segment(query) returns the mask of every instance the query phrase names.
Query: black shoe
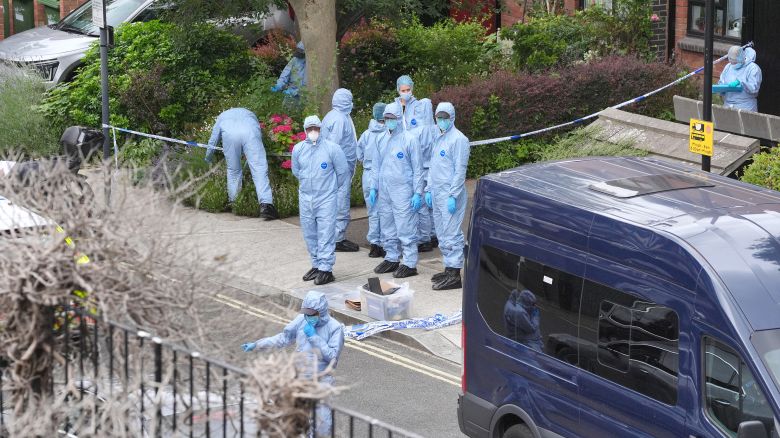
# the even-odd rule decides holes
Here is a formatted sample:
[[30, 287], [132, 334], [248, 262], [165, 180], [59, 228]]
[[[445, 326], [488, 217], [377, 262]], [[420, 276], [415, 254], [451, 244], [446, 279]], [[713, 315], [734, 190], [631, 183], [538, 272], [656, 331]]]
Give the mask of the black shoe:
[[335, 281], [335, 278], [331, 271], [318, 271], [318, 274], [314, 282], [315, 285], [322, 285]]
[[418, 275], [417, 268], [411, 268], [407, 266], [402, 264], [398, 268], [393, 274], [393, 278], [404, 278], [412, 276]]
[[446, 268], [447, 275], [443, 279], [438, 282], [433, 284], [432, 289], [435, 290], [444, 290], [457, 289], [462, 288], [462, 283], [460, 273], [460, 269], [456, 268]]
[[279, 219], [279, 215], [277, 210], [273, 204], [260, 204], [259, 216], [267, 221]]
[[378, 274], [393, 272], [397, 270], [401, 262], [392, 262], [385, 260], [374, 268], [374, 272]]
[[359, 252], [359, 247], [357, 244], [346, 239], [336, 243], [335, 251], [340, 252]]
[[428, 242], [424, 242], [418, 245], [418, 252], [429, 252], [433, 251], [433, 246], [431, 242], [430, 241]]
[[303, 281], [310, 281], [315, 279], [318, 275], [320, 271], [316, 268], [311, 268], [303, 277]]
[[434, 235], [431, 239], [432, 248], [433, 247], [435, 248], [439, 246], [439, 241], [437, 237], [435, 236]]
[[433, 275], [431, 279], [432, 282], [435, 283], [441, 280], [447, 276], [447, 272], [445, 271], [444, 271]]
[[378, 258], [383, 257], [387, 254], [386, 253], [383, 249], [383, 248], [376, 244], [372, 244], [371, 247], [370, 251], [368, 255], [371, 258]]

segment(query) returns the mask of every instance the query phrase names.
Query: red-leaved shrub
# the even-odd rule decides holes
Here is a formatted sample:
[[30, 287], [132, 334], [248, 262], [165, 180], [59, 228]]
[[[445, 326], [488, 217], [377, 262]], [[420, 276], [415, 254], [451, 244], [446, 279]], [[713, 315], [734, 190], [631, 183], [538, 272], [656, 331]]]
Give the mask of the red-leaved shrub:
[[[449, 101], [455, 105], [457, 116], [456, 125], [472, 140], [510, 135], [531, 131], [573, 120], [599, 111], [655, 89], [675, 80], [680, 72], [679, 68], [661, 63], [648, 63], [631, 56], [614, 56], [560, 70], [538, 74], [499, 72], [474, 81], [467, 85], [446, 87], [431, 97], [434, 103]], [[671, 110], [673, 94], [696, 95], [695, 86], [691, 82], [671, 88], [640, 103], [627, 106], [626, 110], [652, 116], [659, 116]]]

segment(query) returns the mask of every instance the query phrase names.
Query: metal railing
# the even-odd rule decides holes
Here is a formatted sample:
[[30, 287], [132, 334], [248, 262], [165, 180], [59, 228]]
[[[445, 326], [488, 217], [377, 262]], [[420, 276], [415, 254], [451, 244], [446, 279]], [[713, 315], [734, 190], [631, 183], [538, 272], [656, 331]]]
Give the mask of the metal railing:
[[[250, 375], [246, 370], [157, 337], [148, 332], [116, 322], [101, 320], [77, 307], [63, 306], [57, 313], [55, 334], [65, 362], [55, 369], [50, 391], [54, 398], [73, 404], [77, 412], [62, 425], [60, 433], [67, 436], [96, 435], [102, 423], [90, 420], [100, 415], [102, 409], [108, 409], [110, 402], [119, 402], [121, 414], [126, 416], [123, 422], [127, 435], [149, 437], [165, 436], [222, 437], [263, 436], [249, 410], [256, 403], [246, 392], [244, 379]], [[404, 437], [415, 438], [419, 436], [353, 411], [335, 406], [327, 406], [333, 420], [329, 431], [318, 430], [318, 437]], [[7, 421], [14, 421], [7, 409], [3, 385], [6, 363], [0, 365], [0, 405], [4, 406], [0, 420], [0, 429], [4, 430]], [[317, 424], [317, 415], [324, 407], [312, 403], [309, 425]]]

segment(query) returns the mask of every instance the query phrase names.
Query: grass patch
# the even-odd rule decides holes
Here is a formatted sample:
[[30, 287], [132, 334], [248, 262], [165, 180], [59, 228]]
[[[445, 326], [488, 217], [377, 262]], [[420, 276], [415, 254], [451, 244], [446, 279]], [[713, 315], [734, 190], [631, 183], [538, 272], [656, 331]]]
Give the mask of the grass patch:
[[14, 153], [22, 154], [23, 158], [40, 158], [49, 157], [59, 154], [60, 148], [58, 141], [60, 135], [42, 113], [38, 111], [38, 106], [43, 99], [46, 91], [42, 79], [34, 73], [24, 70], [0, 66], [0, 155], [7, 156]]
[[582, 128], [573, 131], [564, 137], [558, 137], [554, 143], [539, 152], [538, 160], [543, 161], [560, 160], [583, 157], [594, 156], [646, 156], [647, 152], [643, 150], [634, 148], [634, 142], [630, 140], [624, 140], [618, 143], [612, 143], [596, 139], [598, 132], [595, 128]]

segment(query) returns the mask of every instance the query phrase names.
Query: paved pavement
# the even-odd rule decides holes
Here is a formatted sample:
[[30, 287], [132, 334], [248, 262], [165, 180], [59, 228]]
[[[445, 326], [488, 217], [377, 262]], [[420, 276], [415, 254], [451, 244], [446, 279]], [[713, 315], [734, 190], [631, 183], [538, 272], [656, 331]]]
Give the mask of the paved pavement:
[[[348, 230], [348, 238], [364, 247], [357, 253], [338, 253], [334, 267], [335, 283], [318, 288], [310, 282], [305, 282], [300, 278], [311, 267], [297, 218], [268, 222], [255, 218], [240, 217], [229, 213], [214, 214], [187, 208], [182, 213], [188, 226], [187, 233], [197, 230], [191, 235], [202, 258], [222, 260], [213, 275], [213, 281], [256, 295], [264, 295], [269, 290], [284, 293], [278, 299], [286, 303], [298, 301], [310, 290], [315, 289], [334, 295], [350, 294], [357, 296], [357, 287], [367, 282], [367, 278], [374, 276], [373, 269], [382, 260], [369, 258], [365, 238], [367, 223], [365, 208], [357, 208], [352, 211], [353, 222]], [[404, 279], [415, 292], [412, 309], [412, 317], [432, 316], [437, 313], [449, 314], [461, 309], [462, 290], [432, 291], [430, 277], [443, 270], [439, 250], [429, 253], [424, 253], [418, 266], [419, 275]], [[460, 340], [460, 324], [434, 331], [407, 330], [384, 334], [386, 337], [426, 350], [438, 356], [457, 363], [461, 363]], [[374, 321], [365, 314], [347, 309], [342, 304], [333, 309], [343, 323]], [[392, 274], [382, 274], [380, 278], [393, 281]], [[476, 182], [469, 181], [469, 190], [472, 194]], [[468, 226], [464, 220], [464, 229]]]
[[[460, 388], [460, 367], [453, 363], [399, 343], [376, 336], [363, 341], [347, 341], [335, 373], [336, 385], [346, 389], [333, 398], [332, 403], [426, 437], [462, 437], [458, 427], [456, 410], [457, 398]], [[209, 340], [225, 348], [221, 356], [233, 363], [246, 366], [262, 352], [242, 353], [239, 348], [239, 343], [278, 333], [286, 322], [297, 314], [297, 307], [293, 308], [276, 303], [272, 295], [261, 297], [225, 287], [217, 296], [217, 300], [200, 306], [202, 320], [210, 321]], [[365, 424], [358, 424], [355, 436], [369, 436]], [[338, 416], [335, 423], [344, 425], [344, 418]], [[379, 437], [388, 436], [383, 433], [374, 433]]]

